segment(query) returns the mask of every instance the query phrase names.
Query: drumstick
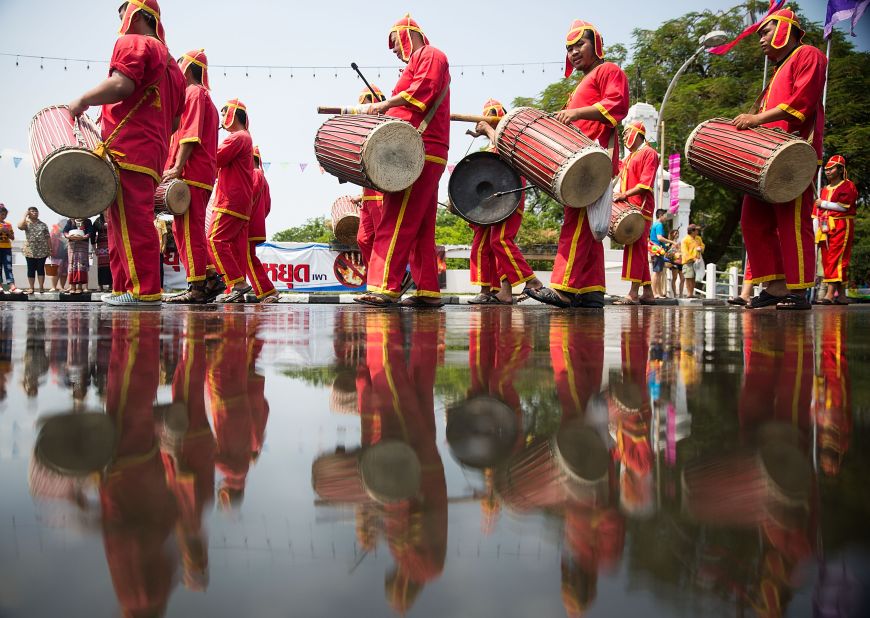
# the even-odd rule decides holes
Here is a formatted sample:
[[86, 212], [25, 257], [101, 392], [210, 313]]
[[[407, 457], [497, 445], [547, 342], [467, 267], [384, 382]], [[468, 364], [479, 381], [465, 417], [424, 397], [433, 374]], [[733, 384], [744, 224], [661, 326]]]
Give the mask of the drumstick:
[[338, 115], [346, 113], [345, 110], [346, 108], [339, 107], [321, 106], [317, 106], [317, 114], [323, 114]]
[[376, 93], [374, 89], [363, 75], [359, 69], [358, 65], [354, 62], [351, 62], [351, 67], [358, 75], [362, 80], [371, 93], [374, 101], [384, 101], [385, 97]]
[[462, 114], [451, 114], [450, 117], [451, 121], [466, 122], [474, 122], [472, 123], [485, 122], [491, 124], [498, 124], [501, 118], [494, 116], [482, 116]]

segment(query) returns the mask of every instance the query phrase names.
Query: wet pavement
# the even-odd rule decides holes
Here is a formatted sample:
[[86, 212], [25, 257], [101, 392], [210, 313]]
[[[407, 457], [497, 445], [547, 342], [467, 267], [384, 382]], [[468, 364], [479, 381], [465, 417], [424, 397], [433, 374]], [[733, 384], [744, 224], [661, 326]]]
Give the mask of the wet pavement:
[[608, 307], [603, 313], [559, 312], [540, 306], [381, 311], [347, 306], [219, 307], [135, 312], [86, 304], [0, 303], [0, 616], [499, 616], [782, 616], [862, 616], [870, 610], [870, 309], [828, 308], [796, 314], [668, 307]]

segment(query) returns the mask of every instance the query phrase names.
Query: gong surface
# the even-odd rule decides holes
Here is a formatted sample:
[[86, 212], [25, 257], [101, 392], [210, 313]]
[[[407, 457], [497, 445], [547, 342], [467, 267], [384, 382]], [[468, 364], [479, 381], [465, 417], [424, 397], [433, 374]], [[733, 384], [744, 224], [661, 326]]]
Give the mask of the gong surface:
[[518, 192], [491, 199], [487, 199], [496, 193], [520, 188], [521, 184], [520, 176], [494, 153], [488, 152], [477, 152], [467, 156], [458, 163], [450, 177], [448, 188], [449, 197], [458, 215], [469, 222], [481, 225], [491, 225], [506, 220], [519, 206], [522, 194]]

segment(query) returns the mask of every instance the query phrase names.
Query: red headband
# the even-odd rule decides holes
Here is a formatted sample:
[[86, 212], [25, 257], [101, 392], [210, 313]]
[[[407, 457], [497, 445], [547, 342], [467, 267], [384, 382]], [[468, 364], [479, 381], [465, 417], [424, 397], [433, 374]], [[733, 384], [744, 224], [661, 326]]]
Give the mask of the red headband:
[[182, 56], [182, 61], [180, 67], [182, 74], [186, 73], [187, 70], [192, 64], [198, 66], [202, 69], [202, 84], [206, 89], [210, 89], [208, 77], [208, 61], [203, 49], [193, 51], [189, 51]]
[[[599, 59], [603, 59], [604, 55], [603, 46], [603, 40], [596, 27], [592, 24], [583, 20], [575, 19], [572, 23], [567, 35], [566, 36], [566, 47], [576, 44], [582, 37], [584, 31], [589, 30], [593, 31], [594, 41], [594, 53]], [[569, 77], [574, 69], [566, 54], [566, 59], [565, 78]]]
[[121, 26], [118, 33], [122, 35], [128, 34], [134, 15], [141, 10], [146, 12], [154, 18], [156, 23], [156, 34], [158, 39], [166, 45], [165, 32], [160, 19], [160, 8], [156, 0], [127, 0]]
[[[423, 37], [424, 46], [429, 44], [428, 39], [415, 20], [410, 17], [410, 14], [406, 14], [403, 18], [398, 21], [390, 30], [390, 34], [395, 33], [398, 38], [403, 61], [407, 62], [410, 57], [412, 51], [411, 32], [414, 31], [419, 33]], [[393, 50], [393, 45], [390, 36], [388, 36], [388, 48]]]

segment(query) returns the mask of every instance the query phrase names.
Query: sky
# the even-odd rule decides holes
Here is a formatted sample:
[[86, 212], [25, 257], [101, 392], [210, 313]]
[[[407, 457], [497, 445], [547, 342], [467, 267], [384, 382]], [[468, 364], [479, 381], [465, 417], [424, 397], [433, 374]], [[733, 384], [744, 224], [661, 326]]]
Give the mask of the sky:
[[[375, 3], [344, 0], [309, 2], [268, 0], [191, 2], [187, 0], [162, 0], [161, 7], [169, 47], [176, 57], [191, 49], [205, 48], [211, 64], [243, 67], [211, 70], [212, 98], [219, 109], [227, 99], [239, 97], [248, 107], [251, 133], [266, 163], [273, 204], [267, 227], [268, 235], [318, 216], [329, 216], [331, 205], [339, 196], [359, 194], [359, 189], [320, 172], [313, 149], [315, 132], [328, 117], [316, 115], [317, 105], [354, 105], [363, 85], [350, 68], [351, 61], [363, 67], [366, 78], [386, 92], [391, 91], [401, 66], [386, 44], [390, 27], [408, 11], [418, 21], [433, 45], [445, 52], [452, 66], [451, 112], [477, 114], [490, 96], [508, 105], [516, 96], [534, 96], [563, 75], [565, 33], [574, 18], [593, 22], [603, 35], [605, 46], [620, 42], [630, 49], [633, 28], [655, 29], [662, 22], [702, 8], [724, 11], [739, 3], [734, 0], [672, 0], [654, 5], [637, 0], [594, 3], [540, 0], [534, 3], [434, 2], [381, 0]], [[119, 24], [116, 10], [121, 0], [93, 0], [77, 4], [55, 0], [0, 0], [0, 53], [100, 60], [91, 64], [0, 56], [0, 77], [5, 100], [0, 120], [0, 196], [16, 221], [30, 205], [40, 206], [29, 157], [15, 167], [13, 158], [28, 152], [27, 129], [33, 115], [47, 105], [65, 104], [104, 79]], [[486, 143], [464, 135], [470, 125], [452, 123], [449, 161], [456, 164], [472, 146], [475, 150]], [[825, 0], [803, 0], [802, 9], [814, 22], [824, 21]], [[868, 17], [859, 26], [858, 47], [867, 50]], [[297, 69], [246, 68], [255, 65], [293, 66]], [[448, 173], [443, 174], [440, 196], [446, 198]], [[53, 221], [56, 217], [45, 209], [44, 220]], [[511, 63], [529, 63], [522, 68]]]

